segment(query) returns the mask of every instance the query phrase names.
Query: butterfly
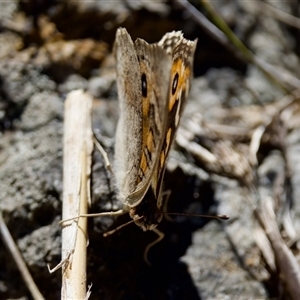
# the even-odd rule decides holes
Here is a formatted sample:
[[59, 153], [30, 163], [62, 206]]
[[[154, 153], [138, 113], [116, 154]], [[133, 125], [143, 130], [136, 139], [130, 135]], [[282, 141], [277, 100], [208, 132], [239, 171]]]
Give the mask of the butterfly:
[[[159, 238], [147, 246], [143, 257], [147, 263], [147, 252], [152, 246], [162, 239], [164, 235], [156, 227], [162, 219], [163, 192], [162, 188], [167, 159], [189, 93], [192, 77], [193, 60], [197, 42], [185, 39], [180, 31], [175, 31], [165, 34], [158, 43], [149, 44], [142, 39], [137, 39], [134, 43], [125, 28], [119, 28], [116, 33], [114, 52], [116, 60], [117, 82], [120, 111], [116, 134], [114, 172], [116, 179], [116, 187], [118, 191], [118, 197], [123, 203], [123, 208], [117, 211], [105, 212], [94, 214], [80, 214], [79, 216], [63, 220], [62, 223], [84, 217], [108, 216], [119, 215], [128, 212], [133, 221], [145, 231], [152, 230], [158, 234]], [[73, 250], [65, 251], [69, 255]]]
[[197, 40], [193, 41], [185, 39], [180, 31], [175, 31], [165, 34], [158, 43], [149, 44], [142, 39], [137, 39], [134, 43], [125, 28], [119, 28], [116, 33], [114, 52], [116, 60], [118, 95], [119, 99], [120, 111], [116, 134], [114, 171], [116, 178], [116, 184], [118, 191], [118, 198], [124, 203], [124, 208], [117, 213], [128, 212], [133, 221], [144, 230], [154, 230], [163, 217], [162, 210], [163, 195], [162, 188], [167, 159], [188, 95], [191, 86], [193, 61]]

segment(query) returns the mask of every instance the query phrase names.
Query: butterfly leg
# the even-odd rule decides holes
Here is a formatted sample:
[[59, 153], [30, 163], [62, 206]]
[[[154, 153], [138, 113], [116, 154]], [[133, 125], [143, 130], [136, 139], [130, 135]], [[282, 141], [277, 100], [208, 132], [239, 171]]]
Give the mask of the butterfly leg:
[[154, 231], [158, 236], [158, 238], [156, 240], [149, 244], [147, 246], [145, 249], [143, 257], [145, 262], [150, 266], [151, 266], [151, 264], [149, 260], [148, 259], [148, 254], [150, 249], [155, 245], [161, 241], [164, 237], [165, 236], [163, 232], [162, 232], [156, 228], [155, 228], [151, 231]]
[[111, 216], [119, 216], [123, 214], [128, 213], [128, 210], [124, 209], [120, 209], [120, 210], [108, 212], [97, 213], [89, 214], [81, 214], [75, 217], [67, 219], [64, 219], [58, 223], [62, 225], [64, 223], [78, 219], [82, 217], [94, 217]]
[[168, 205], [169, 199], [171, 195], [171, 190], [166, 190], [165, 192], [164, 190], [162, 197], [164, 197], [164, 199], [163, 210], [162, 210], [164, 213], [164, 218], [170, 222], [174, 222], [174, 218], [173, 218], [169, 215], [168, 215], [167, 211], [168, 213]]

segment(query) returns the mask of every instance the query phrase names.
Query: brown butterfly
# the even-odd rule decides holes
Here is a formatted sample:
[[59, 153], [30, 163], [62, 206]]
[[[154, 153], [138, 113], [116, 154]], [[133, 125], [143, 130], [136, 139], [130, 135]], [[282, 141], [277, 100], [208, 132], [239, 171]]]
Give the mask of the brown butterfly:
[[120, 107], [120, 116], [116, 132], [115, 161], [114, 168], [119, 198], [124, 204], [124, 208], [115, 214], [128, 212], [135, 223], [144, 230], [154, 230], [161, 236], [160, 232], [155, 228], [162, 218], [162, 185], [166, 164], [166, 160], [169, 152], [189, 93], [192, 76], [193, 59], [197, 41], [190, 41], [184, 38], [180, 31], [175, 31], [165, 34], [158, 43], [150, 44], [139, 38], [134, 43], [125, 28], [118, 28], [116, 35], [114, 50], [116, 59], [118, 92]]

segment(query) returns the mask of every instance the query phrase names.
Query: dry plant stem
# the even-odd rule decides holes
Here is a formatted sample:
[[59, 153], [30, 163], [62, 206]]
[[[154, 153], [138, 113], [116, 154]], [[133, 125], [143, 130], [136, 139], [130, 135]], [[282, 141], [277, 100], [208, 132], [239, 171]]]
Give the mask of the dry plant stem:
[[274, 253], [269, 240], [268, 239], [265, 233], [265, 232], [261, 226], [257, 225], [257, 228], [255, 229], [254, 236], [255, 241], [261, 252], [264, 257], [265, 260], [272, 272], [276, 273], [276, 267]]
[[[265, 75], [269, 80], [288, 92], [283, 82], [288, 83], [281, 77], [275, 76], [272, 72], [272, 66], [270, 70], [268, 65], [263, 61], [254, 55], [242, 42], [233, 32], [225, 22], [215, 11], [213, 7], [208, 0], [200, 0], [200, 1], [219, 28], [221, 28], [223, 32], [231, 43], [238, 49], [245, 59], [250, 62], [257, 66]], [[300, 80], [299, 83], [300, 84]]]
[[279, 9], [275, 7], [274, 7], [268, 3], [265, 3], [261, 1], [257, 1], [253, 2], [249, 1], [248, 5], [249, 5], [250, 10], [255, 10], [278, 20], [289, 25], [290, 26], [300, 29], [300, 19]]
[[[75, 247], [73, 256], [72, 269], [70, 276], [70, 280], [76, 289], [75, 295], [78, 295], [82, 300], [81, 295], [86, 296], [86, 272], [87, 238], [87, 218], [78, 218], [78, 227]], [[87, 160], [86, 149], [81, 151], [81, 164], [82, 168], [81, 173], [82, 176], [80, 194], [80, 206], [79, 213], [82, 214], [87, 213], [88, 207], [88, 192], [87, 184], [88, 180], [86, 171], [87, 169]]]
[[1, 237], [4, 243], [11, 254], [27, 286], [33, 298], [33, 299], [38, 300], [45, 299], [40, 292], [32, 278], [19, 250], [12, 237], [4, 221], [2, 216], [2, 212], [0, 210], [0, 231]]
[[257, 167], [258, 163], [257, 157], [257, 153], [261, 144], [261, 140], [264, 133], [266, 129], [266, 126], [262, 125], [260, 126], [258, 126], [253, 133], [252, 136], [250, 143], [249, 150], [249, 159], [251, 166], [256, 167]]
[[[268, 126], [272, 125], [271, 124], [277, 116], [281, 114], [289, 105], [299, 97], [299, 90], [296, 90], [286, 96], [279, 101], [278, 101], [280, 105], [276, 106], [275, 109], [272, 114], [268, 113], [270, 117], [266, 118], [266, 119], [263, 124], [257, 127], [254, 131], [252, 135], [249, 150], [249, 156], [250, 162], [253, 167], [256, 167], [258, 162], [257, 161], [257, 153], [261, 144], [261, 140]], [[287, 160], [286, 156], [285, 151], [282, 151], [286, 164], [284, 165], [288, 166]], [[288, 174], [292, 174], [290, 170], [286, 170], [287, 175]], [[268, 116], [268, 114], [265, 115]], [[283, 144], [285, 144], [284, 141]]]
[[108, 158], [108, 156], [106, 152], [96, 138], [94, 134], [94, 139], [93, 139], [95, 144], [97, 148], [101, 154], [104, 160], [106, 169], [110, 171], [111, 174], [113, 174], [113, 172], [110, 162]]
[[276, 264], [280, 272], [280, 277], [284, 282], [291, 299], [300, 299], [300, 269], [297, 260], [293, 254], [283, 241], [278, 228], [276, 221], [276, 217], [272, 207], [272, 203], [271, 198], [265, 197], [261, 203], [260, 210], [256, 210], [255, 214], [260, 223], [264, 229], [267, 235], [272, 247], [275, 256]]
[[208, 164], [215, 164], [217, 163], [217, 159], [210, 151], [198, 144], [194, 142], [189, 141], [185, 135], [184, 137], [184, 130], [178, 130], [177, 136], [176, 137], [176, 141], [179, 146], [183, 148], [188, 152], [196, 156], [199, 160], [204, 161]]
[[[242, 53], [242, 58], [249, 62], [253, 63], [255, 65], [273, 82], [274, 82], [285, 91], [289, 91], [286, 87], [300, 88], [300, 80], [294, 76], [267, 63], [262, 60], [254, 55], [234, 34], [223, 20], [216, 14], [211, 6], [207, 1], [201, 0], [202, 5], [206, 7], [207, 10], [211, 15], [214, 20], [218, 19], [217, 23], [224, 32], [223, 32], [208, 20], [206, 17], [187, 1], [175, 0], [177, 4], [189, 12], [190, 14], [201, 27], [205, 30], [215, 39], [221, 44], [234, 53], [240, 57]], [[237, 48], [239, 52], [236, 51]]]
[[86, 294], [86, 298], [85, 296], [84, 300], [88, 300], [91, 294], [91, 291], [92, 285], [91, 283], [88, 287], [87, 293]]
[[64, 183], [63, 204], [63, 219], [75, 219], [62, 229], [62, 260], [66, 260], [62, 270], [62, 282], [61, 299], [86, 299], [86, 255], [87, 237], [86, 218], [77, 218], [81, 214], [86, 214], [89, 200], [89, 190], [91, 167], [91, 156], [93, 148], [93, 136], [91, 128], [91, 118], [92, 98], [81, 90], [77, 90], [68, 94], [65, 104], [64, 147], [64, 161], [63, 170], [64, 174], [63, 179]]

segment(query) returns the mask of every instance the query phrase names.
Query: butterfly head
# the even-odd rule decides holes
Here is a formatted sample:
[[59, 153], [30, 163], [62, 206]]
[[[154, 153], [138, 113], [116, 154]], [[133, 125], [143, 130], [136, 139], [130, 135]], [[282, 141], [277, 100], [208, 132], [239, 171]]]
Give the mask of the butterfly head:
[[131, 218], [134, 220], [135, 224], [142, 228], [144, 231], [151, 230], [152, 230], [159, 224], [163, 217], [163, 215], [159, 206], [157, 205], [161, 201], [157, 201], [151, 192], [148, 192], [152, 190], [150, 188], [143, 200], [140, 204], [136, 206], [131, 208], [129, 212]]

